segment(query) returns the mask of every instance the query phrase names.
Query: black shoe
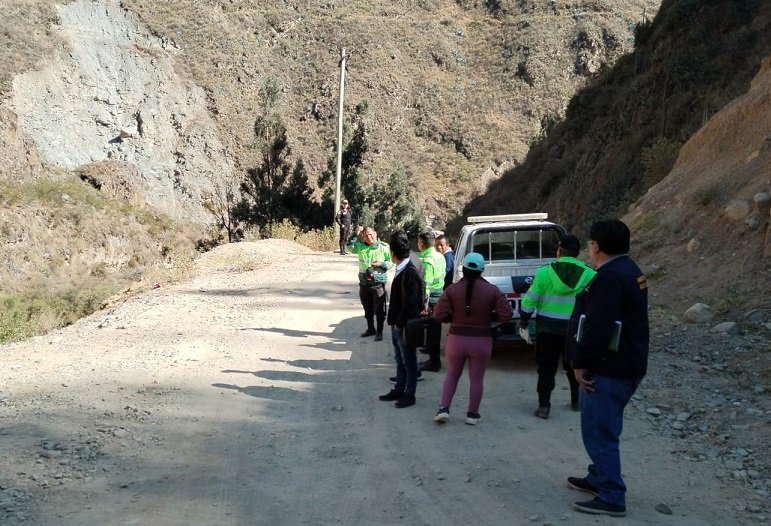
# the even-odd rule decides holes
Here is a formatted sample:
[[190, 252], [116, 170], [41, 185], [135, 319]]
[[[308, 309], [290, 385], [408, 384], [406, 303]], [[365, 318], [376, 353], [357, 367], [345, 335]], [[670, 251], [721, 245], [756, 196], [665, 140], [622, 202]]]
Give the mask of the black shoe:
[[585, 492], [590, 493], [596, 496], [598, 495], [598, 491], [596, 487], [589, 483], [586, 478], [572, 477], [568, 477], [567, 482], [568, 487], [574, 489]]
[[576, 399], [576, 401], [571, 401], [571, 409], [574, 411], [580, 411], [579, 403]]
[[429, 362], [424, 362], [419, 368], [420, 371], [436, 372], [440, 372], [441, 367], [440, 363], [436, 362], [428, 361]]
[[467, 416], [465, 420], [465, 424], [470, 425], [476, 425], [481, 418], [481, 416], [479, 413], [467, 412]]
[[445, 407], [440, 407], [435, 416], [434, 421], [439, 424], [443, 424], [449, 421], [449, 408]]
[[[396, 376], [392, 376], [388, 378], [390, 383], [395, 384], [397, 379], [397, 377]], [[417, 381], [419, 381], [423, 380], [422, 372], [418, 371], [417, 376]]]
[[548, 406], [542, 405], [537, 409], [535, 410], [534, 415], [538, 417], [543, 419], [547, 419], [549, 416], [550, 411], [550, 407]]
[[391, 389], [388, 393], [379, 396], [379, 400], [384, 401], [393, 401], [401, 399], [405, 394], [402, 392]]
[[360, 335], [362, 336], [360, 337], [366, 337], [375, 335], [376, 333], [375, 329], [368, 329]]
[[382, 341], [383, 339], [383, 337], [382, 333], [377, 333], [375, 336], [374, 341]]
[[415, 396], [404, 395], [398, 399], [395, 404], [394, 404], [396, 408], [404, 408], [409, 407], [415, 405], [416, 401]]
[[594, 500], [583, 502], [577, 502], [573, 504], [574, 509], [585, 513], [607, 515], [617, 517], [622, 517], [626, 515], [626, 510], [625, 506], [614, 505], [605, 502], [598, 498], [592, 499]]

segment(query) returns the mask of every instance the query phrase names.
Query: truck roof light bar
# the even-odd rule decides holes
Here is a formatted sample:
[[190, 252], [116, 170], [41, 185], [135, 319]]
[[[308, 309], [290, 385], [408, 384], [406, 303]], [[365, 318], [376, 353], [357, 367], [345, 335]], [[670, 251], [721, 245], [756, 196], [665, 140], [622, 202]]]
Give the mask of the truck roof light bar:
[[467, 223], [497, 222], [512, 221], [544, 220], [548, 219], [548, 213], [531, 213], [529, 214], [510, 214], [486, 216], [471, 216], [467, 218]]

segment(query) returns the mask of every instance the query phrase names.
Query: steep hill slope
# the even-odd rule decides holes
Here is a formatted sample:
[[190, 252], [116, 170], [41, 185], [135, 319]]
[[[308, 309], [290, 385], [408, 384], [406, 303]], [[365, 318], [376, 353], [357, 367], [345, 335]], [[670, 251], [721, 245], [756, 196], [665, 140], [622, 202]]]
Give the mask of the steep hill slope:
[[652, 23], [638, 29], [636, 52], [621, 58], [612, 69], [571, 100], [565, 118], [542, 143], [532, 150], [523, 165], [508, 172], [465, 209], [466, 214], [500, 213], [504, 211], [546, 210], [555, 218], [569, 226], [582, 226], [599, 217], [623, 214], [627, 205], [634, 201], [668, 173], [682, 144], [728, 102], [747, 91], [750, 81], [757, 73], [762, 59], [771, 54], [771, 3], [752, 0], [729, 2], [715, 1], [665, 0]]
[[652, 273], [659, 304], [681, 310], [696, 301], [708, 303], [719, 311], [771, 308], [771, 234], [769, 210], [771, 206], [771, 58], [764, 61], [747, 94], [735, 100], [718, 113], [684, 145], [671, 173], [652, 188], [635, 204], [626, 218], [635, 233], [636, 251]]

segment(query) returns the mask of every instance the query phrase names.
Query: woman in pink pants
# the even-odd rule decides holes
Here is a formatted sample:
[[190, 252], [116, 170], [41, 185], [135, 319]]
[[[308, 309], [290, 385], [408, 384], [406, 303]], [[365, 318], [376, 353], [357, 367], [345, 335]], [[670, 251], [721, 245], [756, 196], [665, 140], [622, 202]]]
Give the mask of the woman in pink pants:
[[512, 316], [512, 309], [502, 292], [496, 287], [481, 277], [485, 264], [484, 259], [480, 254], [471, 252], [463, 259], [463, 279], [445, 289], [432, 313], [439, 322], [450, 322], [449, 334], [445, 346], [445, 358], [447, 370], [443, 385], [440, 408], [433, 420], [438, 423], [446, 423], [449, 419], [449, 409], [466, 361], [468, 359], [470, 387], [468, 410], [465, 423], [473, 426], [480, 420], [479, 407], [482, 399], [484, 374], [492, 352], [492, 344], [491, 321], [496, 320], [502, 322], [509, 321]]

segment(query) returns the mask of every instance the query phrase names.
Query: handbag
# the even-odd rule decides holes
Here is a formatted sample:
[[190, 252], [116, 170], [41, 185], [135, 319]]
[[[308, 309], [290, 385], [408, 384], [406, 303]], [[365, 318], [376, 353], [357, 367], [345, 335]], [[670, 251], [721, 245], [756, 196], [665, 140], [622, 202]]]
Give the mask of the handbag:
[[429, 324], [429, 318], [414, 318], [407, 321], [404, 331], [404, 339], [408, 346], [413, 347], [424, 347], [426, 344], [427, 329]]

